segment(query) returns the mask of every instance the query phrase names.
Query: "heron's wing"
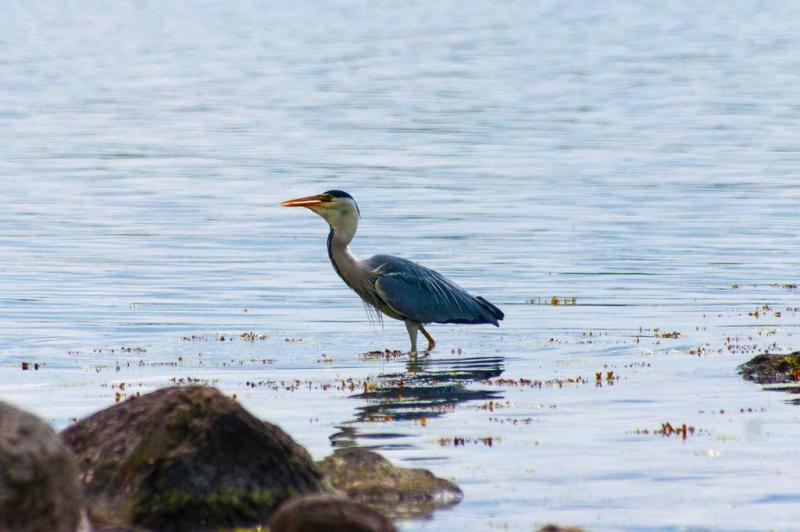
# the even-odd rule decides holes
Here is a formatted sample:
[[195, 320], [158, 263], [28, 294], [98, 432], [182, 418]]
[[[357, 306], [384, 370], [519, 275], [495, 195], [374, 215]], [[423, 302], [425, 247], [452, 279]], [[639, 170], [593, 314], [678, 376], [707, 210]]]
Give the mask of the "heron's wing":
[[480, 297], [473, 297], [460, 287], [437, 272], [416, 264], [410, 261], [404, 261], [386, 269], [386, 273], [381, 274], [375, 282], [376, 291], [381, 299], [396, 312], [409, 319], [421, 323], [487, 323], [498, 325], [498, 319], [503, 319], [503, 313], [492, 304]]

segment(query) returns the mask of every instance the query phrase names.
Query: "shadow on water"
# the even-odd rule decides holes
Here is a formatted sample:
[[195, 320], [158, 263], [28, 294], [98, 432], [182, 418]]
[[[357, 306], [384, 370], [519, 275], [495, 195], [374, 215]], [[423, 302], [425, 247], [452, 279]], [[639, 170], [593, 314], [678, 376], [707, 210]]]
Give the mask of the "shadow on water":
[[[355, 419], [338, 426], [339, 431], [330, 436], [333, 447], [347, 447], [359, 445], [357, 440], [377, 441], [401, 438], [409, 435], [390, 432], [361, 432], [356, 425], [363, 423], [381, 423], [409, 421], [423, 423], [428, 419], [439, 417], [454, 410], [459, 403], [502, 399], [502, 392], [497, 390], [472, 388], [470, 384], [501, 376], [504, 370], [504, 357], [439, 358], [430, 355], [409, 357], [404, 372], [378, 375], [375, 387], [350, 397], [365, 401], [364, 405], [356, 408]], [[370, 448], [409, 448], [409, 444], [367, 444]]]

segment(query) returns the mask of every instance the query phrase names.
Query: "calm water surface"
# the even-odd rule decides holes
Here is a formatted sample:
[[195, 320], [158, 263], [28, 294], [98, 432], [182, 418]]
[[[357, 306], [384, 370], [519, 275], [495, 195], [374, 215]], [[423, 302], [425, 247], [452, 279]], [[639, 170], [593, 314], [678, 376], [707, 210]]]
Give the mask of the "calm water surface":
[[[738, 378], [736, 367], [756, 352], [800, 349], [799, 291], [783, 284], [798, 282], [800, 211], [800, 64], [797, 3], [726, 2], [699, 8], [688, 2], [423, 2], [105, 3], [8, 1], [0, 4], [0, 269], [0, 396], [40, 414], [58, 428], [114, 401], [121, 382], [126, 395], [192, 379], [215, 384], [262, 418], [278, 423], [319, 459], [344, 444], [377, 447], [395, 463], [424, 467], [461, 485], [465, 501], [426, 520], [403, 523], [405, 530], [528, 530], [552, 520], [594, 529], [792, 529], [800, 519], [799, 410], [788, 393], [765, 391]], [[278, 201], [331, 188], [346, 189], [358, 199], [363, 217], [354, 252], [400, 254], [440, 270], [505, 309], [503, 327], [432, 326], [439, 346], [428, 358], [364, 356], [365, 352], [408, 347], [402, 323], [369, 324], [359, 301], [338, 279], [326, 259], [324, 222], [307, 211], [280, 209]], [[655, 434], [665, 422], [696, 428], [688, 438]], [[575, 297], [577, 305], [542, 305], [553, 297]], [[269, 336], [249, 343], [238, 335], [248, 330]], [[21, 362], [41, 363], [39, 371], [21, 371]]]

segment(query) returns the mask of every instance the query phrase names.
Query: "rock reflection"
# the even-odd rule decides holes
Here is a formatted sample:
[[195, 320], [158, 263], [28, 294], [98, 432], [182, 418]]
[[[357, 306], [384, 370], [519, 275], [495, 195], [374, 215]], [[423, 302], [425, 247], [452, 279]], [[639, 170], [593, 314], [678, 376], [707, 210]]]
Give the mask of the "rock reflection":
[[790, 386], [768, 387], [763, 388], [764, 390], [769, 391], [781, 392], [789, 394], [787, 399], [784, 401], [788, 404], [795, 405], [800, 405], [800, 397], [800, 386]]

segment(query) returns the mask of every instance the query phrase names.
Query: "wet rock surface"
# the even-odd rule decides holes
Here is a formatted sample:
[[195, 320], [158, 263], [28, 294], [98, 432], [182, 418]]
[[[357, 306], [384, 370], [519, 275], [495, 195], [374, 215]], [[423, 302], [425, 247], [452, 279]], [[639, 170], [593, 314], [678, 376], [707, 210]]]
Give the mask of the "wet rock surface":
[[800, 350], [789, 354], [762, 354], [739, 366], [739, 372], [743, 378], [761, 384], [781, 384], [796, 383], [800, 381]]
[[463, 493], [454, 483], [437, 477], [427, 470], [396, 467], [377, 453], [361, 448], [345, 448], [337, 450], [318, 464], [326, 478], [337, 489], [347, 494], [351, 499], [368, 505], [384, 513], [391, 518], [416, 518], [429, 516], [434, 510], [456, 504], [462, 499]]
[[35, 416], [0, 401], [0, 529], [19, 532], [36, 531], [72, 532], [83, 529], [85, 525], [81, 520], [83, 504], [78, 472], [73, 456], [50, 426]]
[[585, 529], [575, 526], [556, 524], [552, 523], [544, 526], [538, 529], [537, 532], [585, 532]]
[[396, 528], [387, 517], [366, 505], [340, 496], [323, 494], [304, 496], [284, 503], [275, 514], [270, 524], [270, 532], [395, 532]]
[[130, 526], [161, 530], [203, 530], [224, 527], [251, 526], [265, 523], [281, 503], [297, 495], [318, 492], [324, 488], [321, 475], [306, 451], [279, 428], [256, 418], [234, 401], [213, 388], [192, 386], [165, 388], [124, 402], [97, 413], [67, 428], [61, 436], [76, 455], [93, 523], [100, 527]]

